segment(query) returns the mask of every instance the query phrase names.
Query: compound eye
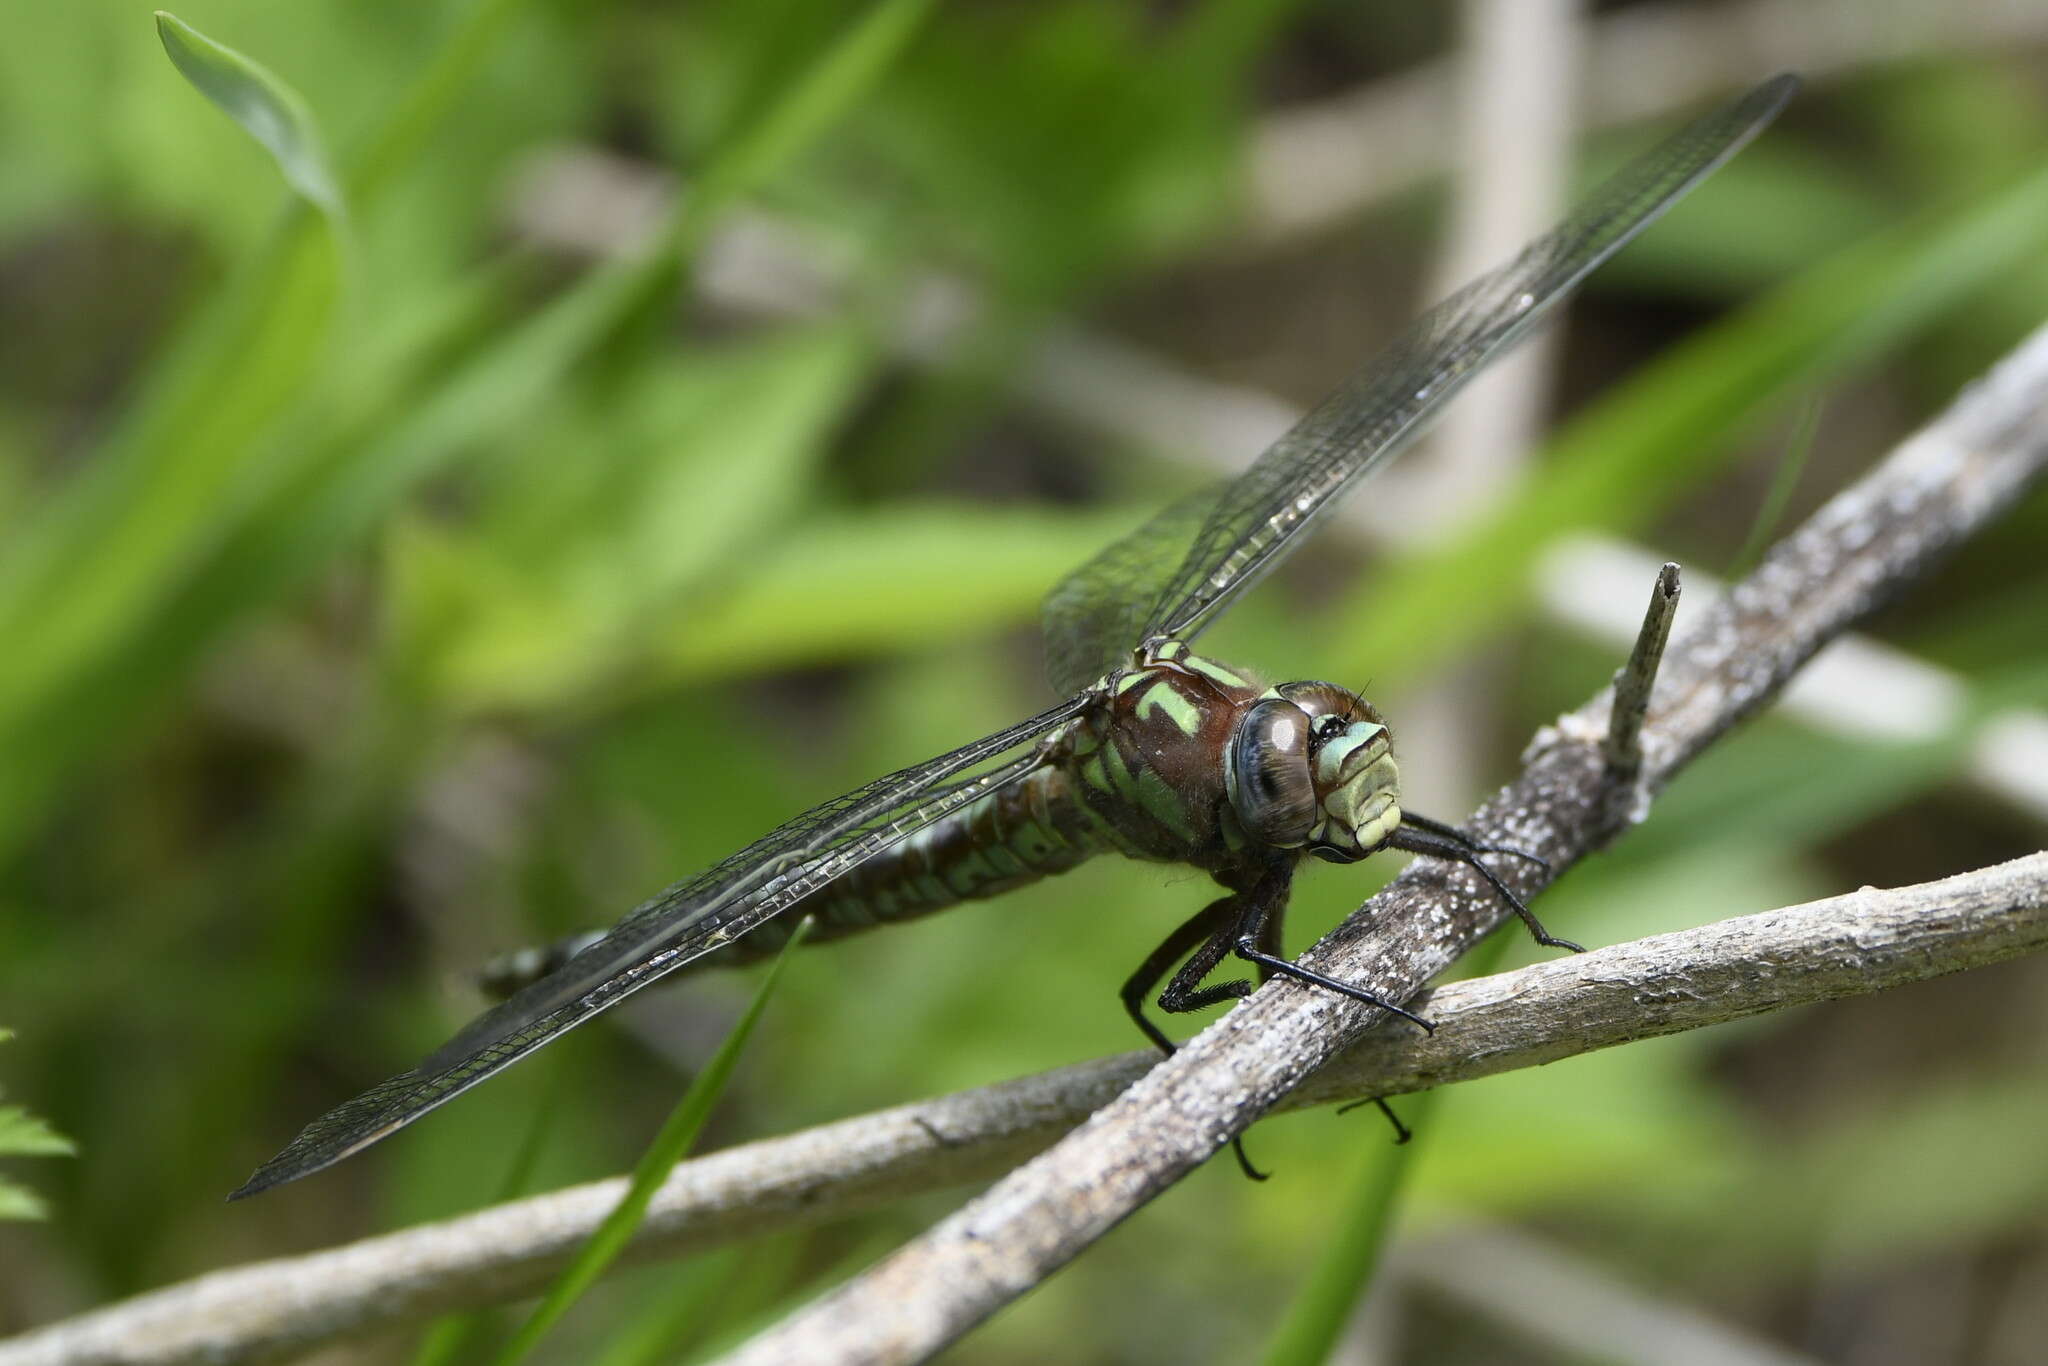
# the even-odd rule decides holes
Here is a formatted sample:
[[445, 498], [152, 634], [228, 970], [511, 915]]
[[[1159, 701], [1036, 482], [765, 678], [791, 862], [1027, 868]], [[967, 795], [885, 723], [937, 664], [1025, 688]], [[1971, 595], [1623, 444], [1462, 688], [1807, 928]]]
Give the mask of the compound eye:
[[1246, 830], [1258, 840], [1277, 847], [1297, 847], [1306, 841], [1315, 823], [1317, 801], [1309, 758], [1311, 719], [1290, 701], [1269, 698], [1254, 705], [1242, 720], [1232, 740], [1233, 804]]

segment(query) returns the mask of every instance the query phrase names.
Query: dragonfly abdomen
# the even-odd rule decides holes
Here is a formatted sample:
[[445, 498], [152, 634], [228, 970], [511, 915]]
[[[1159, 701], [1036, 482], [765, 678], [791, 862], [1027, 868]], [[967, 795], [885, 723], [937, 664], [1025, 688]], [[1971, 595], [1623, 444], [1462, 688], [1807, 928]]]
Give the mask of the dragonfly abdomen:
[[[1068, 773], [1050, 764], [997, 790], [910, 835], [738, 939], [682, 967], [677, 975], [709, 967], [729, 967], [757, 961], [777, 954], [806, 915], [816, 917], [811, 940], [830, 939], [933, 913], [967, 901], [992, 897], [1066, 870], [1108, 848], [1099, 822], [1075, 800]], [[543, 949], [529, 949], [502, 956], [484, 968], [480, 982], [491, 995], [503, 997], [557, 969], [599, 935], [582, 935]]]
[[992, 897], [1067, 870], [1106, 848], [1098, 825], [1074, 799], [1068, 774], [1050, 763], [910, 835], [774, 918], [684, 969], [745, 964], [777, 953], [806, 915], [815, 917], [812, 941], [841, 937], [885, 924], [921, 917], [968, 901]]

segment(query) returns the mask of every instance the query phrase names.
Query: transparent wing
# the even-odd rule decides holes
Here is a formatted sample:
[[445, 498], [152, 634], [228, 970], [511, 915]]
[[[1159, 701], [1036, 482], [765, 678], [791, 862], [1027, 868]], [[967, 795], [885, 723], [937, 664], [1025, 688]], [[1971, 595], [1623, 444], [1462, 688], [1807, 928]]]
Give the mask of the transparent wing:
[[1047, 673], [1055, 692], [1073, 694], [1126, 662], [1131, 648], [1141, 640], [1160, 585], [1171, 578], [1197, 535], [1213, 513], [1227, 484], [1219, 482], [1181, 499], [1105, 549], [1057, 584], [1043, 602], [1042, 611]]
[[[1580, 281], [1746, 143], [1779, 112], [1800, 83], [1790, 74], [1778, 76], [1695, 121], [1609, 179], [1552, 232], [1530, 244], [1508, 264], [1474, 281], [1424, 315], [1341, 389], [1308, 414], [1222, 491], [1177, 568], [1157, 583], [1140, 627], [1114, 645], [1125, 650], [1154, 635], [1189, 641], [1234, 597], [1279, 562], [1301, 531], [1359, 480], [1422, 431], [1452, 395], [1522, 336]], [[1120, 591], [1144, 598], [1153, 584], [1127, 579]], [[1116, 591], [1113, 584], [1078, 585], [1077, 594]], [[1067, 617], [1077, 621], [1108, 614], [1097, 607]]]
[[1090, 700], [1077, 696], [1047, 712], [934, 759], [890, 774], [804, 813], [695, 878], [675, 884], [629, 913], [611, 931], [553, 972], [479, 1017], [414, 1069], [380, 1084], [314, 1121], [229, 1198], [242, 1198], [324, 1168], [385, 1137], [647, 985], [743, 934], [895, 843], [982, 795], [1023, 777], [1041, 762], [1034, 751], [963, 779], [964, 772], [1034, 740], [1077, 714]]

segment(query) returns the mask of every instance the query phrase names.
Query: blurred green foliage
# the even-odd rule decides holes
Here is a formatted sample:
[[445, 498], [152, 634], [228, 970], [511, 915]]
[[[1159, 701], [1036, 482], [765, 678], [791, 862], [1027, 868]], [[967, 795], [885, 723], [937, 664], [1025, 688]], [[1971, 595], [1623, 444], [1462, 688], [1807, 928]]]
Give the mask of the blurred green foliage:
[[[1400, 6], [815, 3], [718, 0], [692, 5], [194, 3], [178, 17], [273, 74], [249, 87], [332, 158], [285, 168], [346, 209], [346, 240], [166, 58], [147, 8], [86, 0], [16, 10], [0, 53], [0, 755], [0, 983], [13, 1091], [82, 1147], [41, 1174], [53, 1218], [0, 1242], [0, 1328], [24, 1324], [234, 1261], [317, 1246], [497, 1198], [537, 1108], [551, 1116], [531, 1185], [603, 1175], [633, 1161], [753, 986], [713, 975], [573, 1037], [362, 1160], [232, 1210], [218, 1198], [311, 1115], [417, 1058], [478, 1006], [466, 973], [502, 948], [599, 923], [825, 796], [1014, 719], [1046, 700], [1028, 630], [1045, 588], [1185, 481], [1168, 463], [1046, 420], [1012, 398], [1037, 344], [1075, 314], [1261, 372], [1261, 350], [1296, 327], [1322, 343], [1285, 384], [1310, 400], [1414, 304], [1435, 192], [1247, 262], [1232, 237], [1258, 120], [1278, 103], [1361, 87], [1441, 51], [1443, 26]], [[1493, 779], [1531, 728], [1605, 681], [1610, 655], [1530, 620], [1516, 584], [1544, 542], [1572, 527], [1621, 528], [1713, 568], [1739, 555], [1782, 443], [1810, 447], [1789, 514], [1801, 517], [2048, 312], [2039, 58], [2019, 51], [1838, 73], [1597, 280], [1571, 330], [1573, 409], [1518, 495], [1438, 548], [1368, 570], [1321, 543], [1218, 627], [1214, 651], [1268, 673], [1374, 685], [1391, 714], [1476, 651], [1516, 663], [1483, 741]], [[1405, 1227], [1470, 1216], [1528, 1219], [1647, 1289], [1793, 1338], [1921, 1268], [1974, 1266], [2040, 1241], [2042, 1060], [2027, 1026], [2037, 964], [1614, 1051], [1435, 1097], [1403, 1194]], [[1930, 878], [2039, 845], [2038, 827], [1958, 787], [1989, 707], [2039, 698], [2048, 508], [2037, 498], [1878, 627], [1960, 673], [1971, 703], [1952, 733], [1912, 747], [1848, 743], [1767, 719], [1707, 757], [1632, 837], [1564, 881], [1543, 914], [1579, 940], [1610, 942], [1861, 884]], [[708, 1138], [720, 1144], [1134, 1045], [1113, 988], [1203, 891], [1196, 875], [1109, 862], [923, 926], [799, 954]], [[1369, 1116], [1306, 1114], [1254, 1131], [1265, 1186], [1206, 1169], [970, 1342], [963, 1360], [1240, 1360], [1258, 1352], [1350, 1212], [1331, 1192], [1395, 1156]], [[541, 1351], [558, 1361], [655, 1362], [725, 1342], [949, 1208], [938, 1196], [842, 1226], [608, 1277]], [[543, 150], [598, 147], [684, 185], [635, 251], [595, 263], [535, 240], [524, 212]], [[705, 279], [708, 245], [754, 214], [781, 221], [844, 278], [797, 315], [733, 307]], [[1306, 877], [1289, 942], [1301, 947], [1387, 875], [1370, 865]], [[942, 346], [912, 359], [900, 345], [934, 269], [971, 286], [976, 304]], [[549, 210], [604, 226], [619, 211], [596, 193]], [[1455, 1359], [1456, 1339], [1408, 1344], [1403, 1360]], [[433, 1350], [464, 1361], [510, 1322]], [[1593, 140], [1596, 165], [1641, 133]]]
[[[0, 1158], [69, 1155], [75, 1152], [75, 1146], [45, 1123], [18, 1105], [0, 1105]], [[0, 1221], [44, 1218], [47, 1212], [45, 1203], [32, 1191], [8, 1177], [0, 1175]], [[0, 1044], [13, 1038], [12, 1031], [0, 1029]]]

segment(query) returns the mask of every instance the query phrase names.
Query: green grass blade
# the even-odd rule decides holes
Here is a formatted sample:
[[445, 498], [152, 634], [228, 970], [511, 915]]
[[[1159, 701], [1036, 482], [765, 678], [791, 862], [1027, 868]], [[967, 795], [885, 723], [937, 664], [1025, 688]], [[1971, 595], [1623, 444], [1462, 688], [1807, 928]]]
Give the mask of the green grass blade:
[[[1393, 1230], [1401, 1196], [1415, 1168], [1417, 1154], [1431, 1132], [1436, 1093], [1430, 1090], [1402, 1100], [1413, 1139], [1388, 1151], [1368, 1151], [1343, 1207], [1335, 1237], [1288, 1308], [1262, 1359], [1262, 1366], [1314, 1366], [1328, 1359], [1370, 1284]], [[1460, 976], [1484, 976], [1496, 970], [1517, 927], [1512, 919], [1465, 958]]]
[[1404, 1119], [1418, 1136], [1406, 1144], [1366, 1153], [1342, 1204], [1335, 1236], [1296, 1295], [1261, 1359], [1262, 1366], [1313, 1366], [1327, 1360], [1350, 1321], [1380, 1263], [1404, 1191], [1433, 1108], [1432, 1093], [1423, 1093], [1403, 1103]]
[[873, 87], [905, 47], [932, 6], [932, 0], [879, 0], [778, 98], [713, 156], [658, 240], [655, 256], [664, 259], [663, 290], [650, 293], [648, 303], [621, 320], [617, 338], [623, 347], [647, 343], [656, 333], [655, 305], [682, 285], [708, 227], [734, 202], [755, 189], [793, 162]]
[[932, 0], [882, 0], [867, 11], [779, 100], [711, 162], [691, 193], [689, 210], [678, 220], [671, 235], [680, 246], [695, 242], [704, 225], [733, 201], [788, 165], [872, 89], [917, 31], [932, 5]]
[[[506, 1203], [526, 1193], [555, 1124], [555, 1119], [570, 1096], [569, 1073], [557, 1056], [543, 1102], [536, 1107], [525, 1134], [499, 1188], [495, 1203]], [[495, 1309], [478, 1309], [446, 1316], [436, 1322], [423, 1337], [410, 1366], [452, 1366], [465, 1359], [499, 1311]]]
[[160, 39], [174, 65], [196, 89], [232, 119], [271, 154], [288, 184], [309, 202], [336, 221], [346, 218], [344, 196], [310, 108], [296, 90], [260, 63], [204, 35], [166, 11], [157, 11], [155, 17]]
[[471, 1311], [444, 1317], [435, 1321], [425, 1333], [410, 1362], [410, 1366], [452, 1366], [465, 1359], [483, 1331], [487, 1311]]
[[[186, 78], [268, 149], [288, 181], [319, 214], [296, 202], [269, 241], [190, 322], [155, 366], [90, 463], [0, 549], [0, 634], [35, 645], [18, 653], [0, 684], [0, 735], [25, 774], [53, 766], [42, 718], [76, 705], [79, 681], [148, 627], [152, 612], [186, 563], [213, 537], [232, 490], [246, 472], [250, 447], [302, 393], [326, 349], [340, 288], [341, 199], [311, 116], [298, 94], [268, 70], [162, 13], [157, 26], [167, 53]], [[94, 729], [93, 718], [75, 718], [72, 731]]]
[[1595, 526], [1620, 530], [1640, 527], [1720, 464], [1731, 443], [1775, 404], [1887, 351], [2000, 275], [2035, 257], [2048, 230], [2048, 172], [2035, 171], [2017, 183], [1926, 225], [1884, 235], [1824, 263], [1662, 356], [1559, 433], [1525, 487], [1441, 543], [1391, 565], [1337, 611], [1333, 635], [1347, 643], [1334, 677], [1376, 675], [1384, 686], [1389, 660], [1411, 675], [1469, 645], [1513, 614], [1526, 593], [1530, 567], [1547, 546], [1572, 531]]
[[250, 442], [289, 404], [322, 352], [336, 297], [335, 257], [326, 234], [304, 232], [276, 245], [273, 262], [255, 269], [210, 311], [186, 356], [172, 359], [158, 389], [97, 453], [95, 463], [62, 489], [0, 553], [0, 635], [34, 643], [0, 679], [0, 730], [40, 701], [62, 697], [77, 674], [120, 644], [212, 530], [220, 504], [242, 470]]
[[458, 95], [469, 85], [507, 25], [527, 0], [476, 0], [469, 13], [423, 73], [414, 82], [346, 172], [346, 186], [353, 201], [364, 206], [374, 202], [431, 141], [431, 134], [446, 119]]
[[673, 1168], [689, 1150], [727, 1084], [741, 1054], [776, 987], [791, 954], [808, 935], [812, 921], [802, 923], [771, 966], [758, 991], [713, 1058], [691, 1084], [636, 1167], [627, 1193], [559, 1276], [528, 1320], [495, 1359], [499, 1366], [512, 1366], [527, 1354], [624, 1249], [644, 1218], [652, 1196]]
[[1778, 529], [1811, 453], [1819, 424], [1820, 404], [1810, 399], [1802, 408], [1774, 468], [1771, 481], [1757, 509], [1743, 544], [1720, 577], [1732, 584], [1745, 577], [1761, 558]]
[[[302, 211], [287, 216], [270, 242], [170, 345], [86, 469], [0, 548], [0, 634], [36, 644], [18, 654], [0, 684], [0, 733], [13, 760], [0, 790], [0, 846], [36, 817], [46, 791], [93, 747], [108, 715], [129, 715], [134, 697], [164, 690], [206, 638], [160, 655], [157, 647], [192, 621], [171, 595], [207, 596], [205, 583], [181, 584], [180, 576], [210, 551], [217, 559], [254, 518], [276, 518], [276, 509], [235, 493], [256, 464], [281, 483], [301, 457], [287, 450], [252, 460], [252, 448], [303, 398], [325, 352], [339, 292], [337, 238], [314, 227], [333, 220]], [[293, 155], [279, 164], [314, 184], [332, 180], [300, 98], [265, 69], [164, 14], [158, 24], [171, 57], [201, 89], [247, 109]], [[411, 121], [373, 140], [377, 173], [362, 186], [366, 195], [399, 167], [474, 68], [498, 27], [500, 0], [488, 0], [396, 114]], [[228, 615], [210, 624], [217, 630], [264, 600], [246, 583], [241, 594], [207, 598]]]

